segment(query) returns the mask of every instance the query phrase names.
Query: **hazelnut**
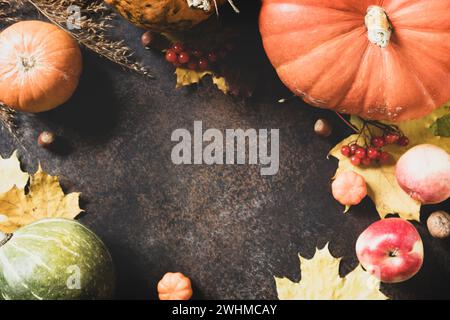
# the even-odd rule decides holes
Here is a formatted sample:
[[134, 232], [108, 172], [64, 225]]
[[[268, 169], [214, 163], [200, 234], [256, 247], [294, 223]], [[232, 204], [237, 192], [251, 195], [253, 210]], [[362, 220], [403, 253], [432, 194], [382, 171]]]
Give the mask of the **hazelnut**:
[[322, 137], [326, 137], [330, 136], [332, 132], [332, 128], [328, 121], [324, 119], [318, 119], [315, 124], [314, 126], [314, 130], [316, 134]]
[[141, 43], [144, 47], [148, 49], [150, 48], [159, 50], [163, 50], [167, 48], [169, 45], [169, 43], [166, 37], [157, 33], [151, 31], [147, 31], [142, 34], [141, 39]]
[[55, 141], [56, 139], [56, 135], [53, 133], [48, 131], [44, 131], [40, 133], [38, 137], [38, 145], [45, 148], [49, 148]]
[[441, 211], [437, 211], [433, 213], [432, 213], [427, 220], [427, 226], [430, 233], [433, 237], [437, 238], [442, 239], [446, 238], [450, 236], [450, 216], [447, 212]]

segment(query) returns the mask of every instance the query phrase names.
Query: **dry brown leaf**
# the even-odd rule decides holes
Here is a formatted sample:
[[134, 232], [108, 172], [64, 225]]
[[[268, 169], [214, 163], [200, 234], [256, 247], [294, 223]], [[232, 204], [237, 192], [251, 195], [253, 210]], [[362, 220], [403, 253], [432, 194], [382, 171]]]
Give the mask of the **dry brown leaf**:
[[6, 233], [10, 233], [22, 226], [43, 218], [54, 217], [59, 217], [73, 219], [82, 211], [79, 206], [79, 193], [72, 193], [65, 195], [60, 185], [57, 177], [48, 175], [39, 167], [38, 171], [30, 177], [29, 192], [26, 194], [24, 189], [15, 186], [10, 190], [4, 193], [0, 194], [0, 230]]
[[14, 151], [10, 158], [4, 160], [0, 155], [0, 193], [6, 192], [6, 191], [10, 190], [13, 186], [17, 186], [18, 188], [23, 189], [26, 185], [29, 178], [29, 175], [21, 170], [19, 161], [17, 155], [17, 151]]
[[317, 249], [313, 258], [308, 260], [300, 256], [301, 281], [297, 283], [293, 282], [286, 278], [275, 278], [278, 295], [279, 300], [384, 300], [388, 299], [384, 294], [379, 291], [380, 285], [380, 281], [365, 271], [360, 265], [343, 278], [340, 277], [339, 270], [340, 258], [335, 258], [329, 253], [328, 244], [322, 249]]

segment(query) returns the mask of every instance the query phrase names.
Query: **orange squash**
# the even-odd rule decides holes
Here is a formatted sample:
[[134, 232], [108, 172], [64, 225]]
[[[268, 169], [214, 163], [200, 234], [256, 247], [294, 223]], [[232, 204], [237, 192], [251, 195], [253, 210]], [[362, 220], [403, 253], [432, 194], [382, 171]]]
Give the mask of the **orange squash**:
[[190, 279], [181, 273], [174, 273], [170, 272], [165, 274], [158, 284], [157, 287], [159, 298], [161, 300], [189, 300], [193, 293]]
[[418, 118], [426, 115], [450, 100], [450, 0], [264, 0], [260, 17], [260, 30], [267, 54], [284, 84], [311, 105], [372, 119], [398, 121]]
[[10, 26], [0, 34], [0, 101], [16, 110], [27, 112], [43, 112], [54, 108], [66, 102], [72, 95], [77, 87], [82, 68], [82, 56], [77, 42], [66, 32], [52, 24], [39, 21], [23, 21]]

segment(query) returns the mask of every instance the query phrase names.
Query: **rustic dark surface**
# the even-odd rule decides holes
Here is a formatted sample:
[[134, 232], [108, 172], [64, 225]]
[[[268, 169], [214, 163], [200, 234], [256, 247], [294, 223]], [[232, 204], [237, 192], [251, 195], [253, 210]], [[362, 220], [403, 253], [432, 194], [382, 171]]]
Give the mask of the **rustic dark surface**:
[[[284, 104], [277, 104], [278, 98], [289, 96], [265, 58], [257, 31], [257, 1], [253, 8], [248, 4], [242, 7], [240, 30], [260, 79], [254, 97], [247, 100], [225, 96], [206, 81], [196, 89], [174, 89], [175, 81], [173, 70], [160, 55], [140, 48], [138, 39], [142, 32], [123, 21], [117, 32], [126, 36], [127, 44], [136, 48], [138, 57], [151, 67], [157, 80], [151, 80], [124, 70], [88, 52], [84, 52], [84, 72], [79, 90], [69, 103], [51, 112], [37, 115], [21, 115], [17, 142], [5, 131], [1, 133], [0, 153], [7, 157], [18, 148], [25, 170], [34, 171], [40, 161], [47, 172], [60, 176], [65, 191], [82, 191], [82, 207], [87, 211], [79, 220], [95, 231], [110, 248], [117, 267], [117, 298], [132, 299], [156, 299], [156, 282], [168, 271], [181, 271], [193, 279], [195, 298], [222, 299], [275, 299], [276, 293], [273, 275], [286, 276], [293, 280], [300, 279], [297, 253], [310, 258], [317, 247], [329, 242], [332, 255], [344, 257], [341, 270], [343, 276], [357, 265], [354, 247], [358, 235], [379, 217], [369, 199], [346, 215], [330, 194], [330, 180], [338, 164], [334, 159], [327, 160], [327, 151], [350, 132], [330, 112], [313, 109], [294, 99]], [[274, 177], [260, 177], [258, 166], [175, 166], [169, 157], [174, 144], [169, 139], [175, 128], [193, 129], [193, 120], [202, 120], [204, 128], [280, 128], [280, 172]], [[450, 242], [431, 238], [423, 224], [416, 224], [425, 243], [425, 263], [420, 273], [408, 282], [394, 285], [383, 285], [382, 290], [389, 297], [398, 299], [431, 298], [450, 298]], [[37, 146], [36, 140], [40, 130], [54, 130], [61, 138], [61, 144], [54, 153]], [[318, 138], [313, 131], [313, 124], [318, 117], [325, 117], [333, 123], [335, 133], [328, 139]], [[423, 222], [434, 208], [424, 208], [422, 216]], [[449, 209], [448, 202], [438, 208]]]

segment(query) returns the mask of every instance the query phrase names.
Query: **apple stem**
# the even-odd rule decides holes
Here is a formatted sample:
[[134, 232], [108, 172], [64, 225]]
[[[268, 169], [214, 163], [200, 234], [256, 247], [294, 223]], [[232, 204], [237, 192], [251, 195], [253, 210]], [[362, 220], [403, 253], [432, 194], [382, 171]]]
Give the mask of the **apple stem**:
[[395, 250], [391, 250], [389, 253], [389, 256], [392, 257], [397, 257], [398, 253], [398, 249], [393, 249]]

